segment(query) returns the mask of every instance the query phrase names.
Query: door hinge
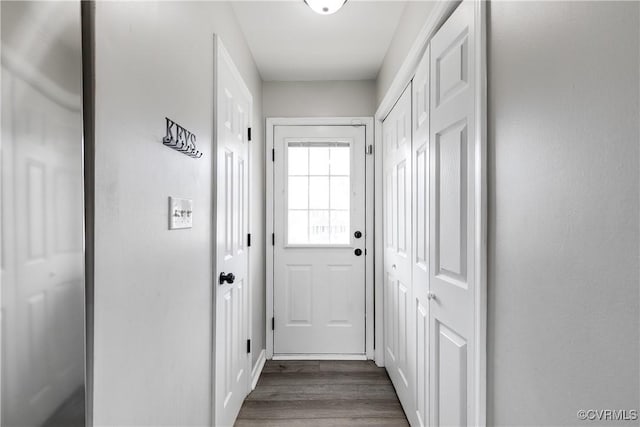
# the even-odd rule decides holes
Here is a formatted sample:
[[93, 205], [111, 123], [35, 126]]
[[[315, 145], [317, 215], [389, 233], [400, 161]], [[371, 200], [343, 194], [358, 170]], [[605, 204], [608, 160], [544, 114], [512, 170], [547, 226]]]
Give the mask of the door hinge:
[[251, 235], [249, 232], [247, 235], [247, 246], [250, 247], [251, 247]]
[[368, 145], [366, 149], [366, 154], [370, 154], [369, 155], [373, 154], [373, 145]]
[[275, 246], [275, 235], [276, 234], [272, 233], [272, 246]]
[[252, 129], [250, 126], [248, 129], [248, 141], [251, 141], [252, 139]]
[[272, 160], [274, 163], [275, 159], [275, 150], [276, 149], [272, 148]]
[[247, 341], [247, 353], [251, 353], [251, 341], [249, 338]]
[[276, 318], [272, 317], [272, 323], [271, 321], [272, 331], [275, 330], [275, 319]]

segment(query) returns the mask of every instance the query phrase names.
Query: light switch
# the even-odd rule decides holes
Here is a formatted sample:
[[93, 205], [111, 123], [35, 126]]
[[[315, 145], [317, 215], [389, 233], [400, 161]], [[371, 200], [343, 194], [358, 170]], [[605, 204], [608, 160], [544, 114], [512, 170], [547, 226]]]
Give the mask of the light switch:
[[184, 199], [172, 197], [169, 197], [169, 230], [179, 229], [192, 228], [193, 206], [193, 201], [190, 199]]

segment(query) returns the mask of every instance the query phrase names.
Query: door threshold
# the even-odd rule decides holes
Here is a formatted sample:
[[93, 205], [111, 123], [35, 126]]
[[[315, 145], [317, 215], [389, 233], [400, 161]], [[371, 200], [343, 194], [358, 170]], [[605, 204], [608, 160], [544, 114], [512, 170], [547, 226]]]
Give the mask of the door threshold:
[[272, 360], [367, 360], [366, 354], [281, 354], [279, 355], [273, 355]]

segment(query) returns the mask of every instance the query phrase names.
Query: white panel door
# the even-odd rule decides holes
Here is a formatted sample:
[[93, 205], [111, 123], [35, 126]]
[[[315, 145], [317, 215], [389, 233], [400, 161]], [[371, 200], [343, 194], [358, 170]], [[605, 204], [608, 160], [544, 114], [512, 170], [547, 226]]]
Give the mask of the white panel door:
[[412, 418], [414, 413], [413, 406], [413, 388], [414, 379], [412, 371], [413, 347], [412, 281], [411, 190], [412, 171], [411, 148], [411, 85], [409, 85], [383, 123], [383, 160], [384, 246], [385, 358], [385, 364], [406, 413]]
[[247, 232], [248, 228], [248, 166], [248, 131], [252, 108], [252, 97], [220, 40], [216, 36], [216, 107], [215, 111], [216, 153], [214, 182], [216, 210], [216, 251], [215, 302], [215, 373], [214, 377], [215, 391], [215, 426], [232, 426], [249, 389], [250, 373], [250, 355], [247, 351], [247, 340], [250, 332], [248, 323], [249, 307]]
[[430, 223], [430, 284], [432, 295], [430, 303], [430, 397], [431, 425], [461, 426], [474, 424], [476, 367], [475, 360], [478, 345], [475, 339], [475, 295], [476, 291], [475, 260], [476, 205], [475, 194], [477, 161], [475, 107], [475, 39], [474, 4], [470, 1], [463, 1], [431, 40], [431, 90], [430, 99], [431, 111], [429, 149], [431, 174], [429, 219]]
[[274, 356], [322, 354], [343, 355], [365, 355], [365, 126], [276, 126], [274, 132], [275, 157], [274, 164], [274, 236]]
[[414, 396], [415, 418], [417, 425], [424, 426], [429, 424], [429, 325], [429, 198], [429, 69], [429, 47], [419, 65], [412, 84], [413, 92], [413, 129], [412, 152], [413, 171], [412, 178], [412, 201], [413, 207], [412, 230], [412, 269], [413, 291], [414, 298], [412, 306], [412, 314], [415, 320], [415, 389]]

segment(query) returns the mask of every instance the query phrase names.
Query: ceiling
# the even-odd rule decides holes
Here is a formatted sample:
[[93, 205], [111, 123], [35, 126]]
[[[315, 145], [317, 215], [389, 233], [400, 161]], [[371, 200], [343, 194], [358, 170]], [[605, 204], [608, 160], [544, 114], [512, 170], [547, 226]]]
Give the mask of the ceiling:
[[395, 32], [406, 2], [402, 1], [349, 1], [334, 15], [317, 15], [302, 0], [294, 1], [250, 1], [232, 2], [239, 24], [245, 36], [263, 80], [268, 81], [362, 80], [375, 79]]

